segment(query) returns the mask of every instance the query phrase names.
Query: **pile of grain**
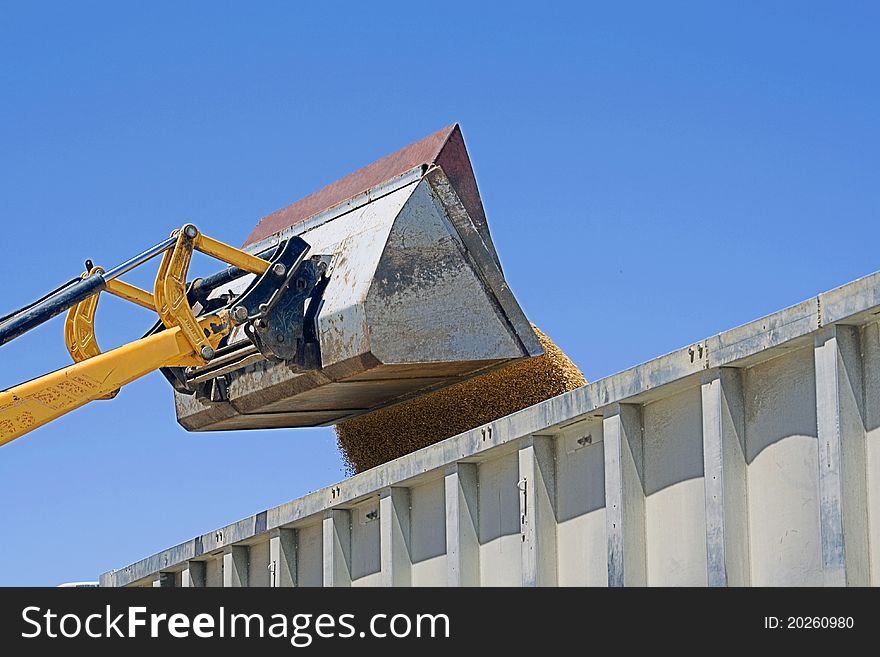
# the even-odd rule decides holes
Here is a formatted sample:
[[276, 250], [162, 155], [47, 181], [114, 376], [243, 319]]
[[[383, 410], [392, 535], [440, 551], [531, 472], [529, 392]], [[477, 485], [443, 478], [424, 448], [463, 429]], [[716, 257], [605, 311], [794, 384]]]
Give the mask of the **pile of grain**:
[[585, 384], [585, 379], [579, 370], [551, 340], [535, 327], [535, 331], [545, 351], [545, 355], [516, 362], [498, 370], [466, 380], [435, 392], [344, 421], [336, 425], [337, 442], [350, 473], [360, 472], [444, 439], [494, 420]]

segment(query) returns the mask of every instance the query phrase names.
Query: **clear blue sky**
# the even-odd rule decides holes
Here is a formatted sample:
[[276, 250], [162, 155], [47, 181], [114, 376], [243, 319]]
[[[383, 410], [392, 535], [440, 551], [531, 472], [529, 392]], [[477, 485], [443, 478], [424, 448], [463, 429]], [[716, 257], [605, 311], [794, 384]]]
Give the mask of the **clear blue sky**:
[[[506, 276], [529, 317], [555, 339], [592, 381], [879, 269], [880, 13], [868, 3], [634, 3], [509, 4], [473, 3], [154, 3], [0, 3], [0, 313], [23, 304], [79, 272], [86, 257], [111, 266], [163, 237], [186, 220], [231, 243], [240, 244], [261, 216], [453, 121], [461, 121]], [[343, 474], [330, 429], [188, 435], [175, 422], [170, 389], [158, 373], [125, 388], [113, 402], [96, 402], [0, 450], [0, 584], [44, 584], [93, 578], [193, 536], [339, 480]], [[60, 318], [0, 349], [0, 389], [67, 363]], [[99, 340], [105, 349], [141, 335], [151, 316], [107, 297], [99, 307]]]

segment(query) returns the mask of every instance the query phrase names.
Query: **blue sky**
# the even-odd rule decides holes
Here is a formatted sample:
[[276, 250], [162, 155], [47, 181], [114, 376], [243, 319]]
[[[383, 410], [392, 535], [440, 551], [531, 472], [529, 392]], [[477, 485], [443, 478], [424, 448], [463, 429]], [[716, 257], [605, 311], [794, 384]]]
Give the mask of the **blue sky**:
[[[544, 3], [495, 5], [490, 3], [0, 3], [0, 314], [31, 300], [81, 271], [83, 259], [114, 265], [188, 220], [229, 243], [240, 244], [260, 217], [393, 150], [457, 120], [462, 124], [506, 276], [525, 311], [594, 380], [879, 269], [880, 44], [876, 37], [880, 12], [869, 3]], [[171, 391], [158, 373], [126, 387], [113, 402], [97, 402], [0, 449], [0, 584], [47, 584], [90, 579], [195, 535], [339, 480], [344, 475], [330, 429], [188, 434], [175, 423]], [[0, 389], [68, 363], [60, 318], [0, 349]], [[108, 298], [99, 305], [98, 336], [105, 349], [136, 338], [153, 319], [145, 312]], [[212, 272], [211, 262], [198, 261], [195, 273]], [[131, 281], [150, 284], [145, 271]]]

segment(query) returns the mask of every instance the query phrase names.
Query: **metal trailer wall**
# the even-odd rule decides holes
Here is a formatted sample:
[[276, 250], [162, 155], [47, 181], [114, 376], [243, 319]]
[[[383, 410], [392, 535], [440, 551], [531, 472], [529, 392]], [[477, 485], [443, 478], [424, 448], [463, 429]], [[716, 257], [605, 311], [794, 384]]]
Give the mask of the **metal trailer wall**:
[[500, 419], [288, 503], [208, 533], [101, 577], [102, 586], [645, 585], [878, 585], [880, 577], [880, 274], [875, 274], [805, 302]]

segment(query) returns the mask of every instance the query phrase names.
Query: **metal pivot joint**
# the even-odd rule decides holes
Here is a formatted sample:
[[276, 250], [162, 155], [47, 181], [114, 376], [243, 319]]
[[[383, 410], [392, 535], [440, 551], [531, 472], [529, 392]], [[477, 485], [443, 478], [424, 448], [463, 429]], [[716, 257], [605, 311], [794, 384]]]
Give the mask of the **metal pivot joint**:
[[[87, 261], [87, 271], [35, 302], [0, 319], [0, 345], [63, 312], [68, 311], [64, 332], [65, 344], [75, 364], [0, 392], [0, 446], [92, 400], [113, 398], [123, 385], [160, 368], [178, 389], [186, 386], [186, 370], [203, 366], [215, 359], [233, 328], [239, 323], [263, 356], [290, 361], [293, 366], [316, 367], [317, 344], [306, 345], [315, 335], [314, 327], [304, 328], [304, 322], [314, 321], [318, 300], [314, 295], [326, 273], [327, 260], [320, 257], [305, 259], [309, 246], [299, 237], [282, 242], [269, 261], [248, 253], [201, 234], [194, 224], [186, 224], [165, 240], [108, 271]], [[102, 290], [155, 312], [160, 320], [144, 337], [102, 354], [97, 344], [94, 324], [99, 295]], [[231, 267], [217, 275], [188, 284], [187, 276], [192, 254], [196, 250], [228, 263]], [[152, 293], [118, 279], [121, 275], [162, 254]], [[249, 273], [257, 277], [239, 300], [231, 303], [227, 297], [208, 298], [213, 288]], [[223, 375], [209, 382], [209, 400], [220, 401], [226, 398], [229, 380]]]
[[310, 246], [299, 237], [292, 237], [281, 244], [267, 271], [252, 284], [233, 305], [231, 315], [236, 323], [243, 324], [245, 333], [264, 356], [284, 360], [293, 366], [308, 369], [320, 366], [315, 362], [317, 346], [316, 340], [306, 340], [314, 335], [314, 331], [305, 331], [307, 311], [317, 306], [319, 299], [310, 300], [327, 269], [327, 261], [321, 257], [306, 258]]

